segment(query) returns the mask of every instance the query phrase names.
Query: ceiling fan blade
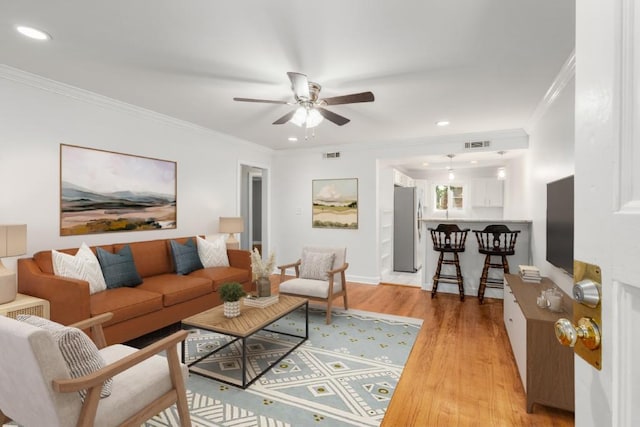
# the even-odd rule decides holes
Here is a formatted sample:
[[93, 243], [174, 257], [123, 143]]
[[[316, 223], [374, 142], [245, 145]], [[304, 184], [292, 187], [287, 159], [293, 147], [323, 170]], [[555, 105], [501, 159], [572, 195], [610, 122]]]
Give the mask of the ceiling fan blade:
[[344, 117], [321, 107], [316, 107], [316, 108], [321, 115], [328, 120], [340, 126], [347, 124], [351, 120]]
[[247, 98], [243, 98], [233, 97], [234, 101], [249, 102], [265, 103], [278, 104], [287, 104], [291, 105], [290, 103], [286, 101], [269, 100], [257, 99]]
[[374, 102], [374, 96], [371, 91], [359, 93], [346, 95], [327, 98], [322, 99], [321, 102], [323, 102], [327, 105], [334, 105], [355, 103], [368, 102]]
[[292, 85], [292, 89], [295, 95], [296, 99], [310, 100], [309, 86], [307, 76], [303, 74], [294, 72], [288, 72], [287, 75], [288, 75]]
[[275, 125], [284, 124], [288, 122], [293, 116], [295, 114], [296, 110], [292, 110], [292, 111], [286, 114], [274, 122], [272, 123]]

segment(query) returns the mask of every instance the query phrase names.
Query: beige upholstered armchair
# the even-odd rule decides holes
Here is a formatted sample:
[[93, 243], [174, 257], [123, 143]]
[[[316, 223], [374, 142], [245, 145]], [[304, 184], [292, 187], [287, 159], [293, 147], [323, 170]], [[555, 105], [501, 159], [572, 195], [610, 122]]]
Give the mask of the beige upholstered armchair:
[[[191, 426], [185, 386], [186, 367], [179, 362], [177, 345], [187, 337], [187, 331], [179, 331], [140, 350], [119, 344], [106, 347], [101, 324], [113, 317], [111, 312], [75, 324], [72, 329], [34, 316], [21, 321], [0, 315], [0, 424], [10, 418], [24, 427], [111, 426], [125, 425], [136, 426], [176, 403], [182, 426]], [[79, 365], [81, 371], [91, 364], [90, 372], [97, 363], [99, 369], [81, 376], [77, 375]], [[90, 330], [95, 344], [79, 329]], [[156, 354], [166, 350], [166, 358]]]
[[[348, 309], [347, 292], [345, 272], [348, 267], [346, 260], [346, 248], [305, 247], [299, 260], [294, 263], [280, 266], [280, 278], [279, 293], [305, 297], [310, 300], [323, 301], [327, 303], [326, 323], [331, 324], [331, 311], [333, 299], [343, 297], [344, 309]], [[294, 268], [296, 277], [285, 281], [287, 268]]]

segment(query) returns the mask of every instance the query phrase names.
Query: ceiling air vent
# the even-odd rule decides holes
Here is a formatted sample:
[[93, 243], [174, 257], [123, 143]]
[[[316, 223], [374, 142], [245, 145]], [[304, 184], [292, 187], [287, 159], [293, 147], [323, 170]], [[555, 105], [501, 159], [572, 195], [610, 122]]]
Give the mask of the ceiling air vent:
[[339, 158], [340, 156], [340, 152], [326, 152], [328, 153], [324, 153], [323, 156], [325, 158]]
[[490, 141], [486, 140], [487, 141], [478, 141], [466, 142], [465, 145], [465, 149], [473, 149], [489, 147], [490, 145]]

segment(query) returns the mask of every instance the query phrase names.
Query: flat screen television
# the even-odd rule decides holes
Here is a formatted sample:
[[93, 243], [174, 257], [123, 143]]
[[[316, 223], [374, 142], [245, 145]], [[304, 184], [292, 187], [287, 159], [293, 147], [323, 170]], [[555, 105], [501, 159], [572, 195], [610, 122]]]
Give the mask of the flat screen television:
[[573, 271], [574, 220], [574, 176], [569, 176], [547, 184], [547, 206], [546, 229], [546, 258], [548, 262], [572, 275]]

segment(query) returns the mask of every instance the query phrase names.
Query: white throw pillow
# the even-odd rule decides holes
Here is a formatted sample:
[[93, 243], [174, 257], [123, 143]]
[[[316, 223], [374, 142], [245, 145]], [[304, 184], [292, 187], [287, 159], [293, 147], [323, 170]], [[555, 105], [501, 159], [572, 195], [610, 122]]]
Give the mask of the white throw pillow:
[[335, 256], [335, 253], [324, 253], [304, 251], [301, 261], [300, 272], [300, 278], [307, 279], [324, 280], [328, 280], [328, 276], [327, 271], [332, 270]]
[[107, 287], [98, 259], [86, 243], [83, 242], [80, 248], [74, 256], [54, 250], [52, 252], [53, 269], [55, 275], [83, 280], [89, 282], [91, 294], [105, 290]]
[[202, 264], [205, 268], [212, 267], [225, 267], [229, 266], [226, 243], [223, 237], [220, 237], [212, 241], [206, 240], [197, 235], [197, 245], [198, 255]]

